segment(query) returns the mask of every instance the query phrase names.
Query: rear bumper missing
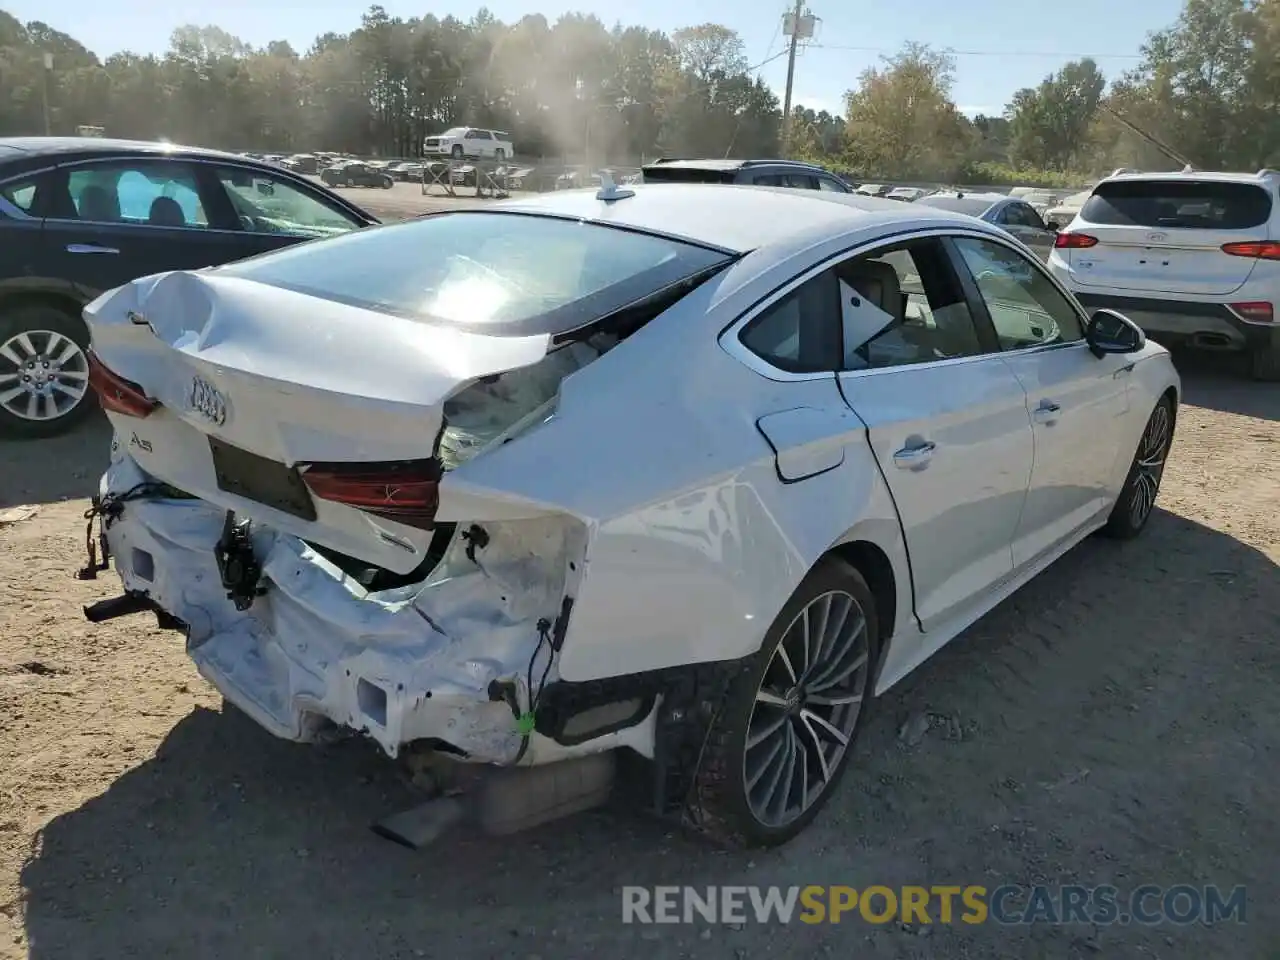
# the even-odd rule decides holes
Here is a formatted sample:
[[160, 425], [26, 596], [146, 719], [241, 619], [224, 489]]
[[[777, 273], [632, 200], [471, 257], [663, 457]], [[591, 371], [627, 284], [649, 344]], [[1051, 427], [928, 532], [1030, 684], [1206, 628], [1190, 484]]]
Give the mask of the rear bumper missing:
[[[265, 589], [248, 610], [237, 610], [223, 587], [214, 549], [223, 531], [224, 512], [200, 500], [132, 499], [104, 531], [127, 595], [145, 596], [150, 604], [187, 625], [187, 650], [201, 674], [232, 703], [278, 737], [307, 742], [330, 723], [366, 733], [393, 757], [410, 741], [436, 741], [474, 761], [538, 763], [625, 745], [651, 754], [652, 726], [637, 717], [629, 727], [579, 745], [561, 743], [535, 732], [524, 749], [511, 705], [490, 695], [495, 683], [515, 688], [526, 703], [525, 677], [539, 640], [537, 620], [556, 615], [562, 601], [563, 581], [552, 573], [571, 547], [562, 522], [554, 518], [494, 526], [483, 568], [466, 558], [460, 539], [425, 582], [372, 594], [299, 539], [263, 528], [252, 531], [253, 552], [261, 565]], [[145, 479], [132, 459], [121, 457], [102, 479], [103, 495], [126, 490]]]

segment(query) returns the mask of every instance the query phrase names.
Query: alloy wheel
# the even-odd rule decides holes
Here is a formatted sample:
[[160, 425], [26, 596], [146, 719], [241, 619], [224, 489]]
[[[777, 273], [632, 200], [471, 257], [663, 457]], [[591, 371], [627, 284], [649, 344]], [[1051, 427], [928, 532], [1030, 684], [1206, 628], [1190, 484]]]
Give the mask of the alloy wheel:
[[23, 420], [32, 421], [51, 421], [65, 416], [81, 403], [88, 389], [88, 361], [84, 350], [73, 340], [61, 333], [47, 330], [31, 330], [14, 335], [0, 345], [0, 408]]
[[795, 618], [776, 647], [758, 688], [747, 729], [743, 761], [744, 790], [752, 816], [765, 827], [782, 828], [795, 821], [823, 795], [841, 765], [856, 726], [869, 678], [869, 641], [866, 614], [856, 599], [845, 591], [832, 591], [816, 597]]
[[1130, 521], [1135, 528], [1143, 525], [1152, 511], [1159, 488], [1166, 460], [1170, 437], [1171, 419], [1168, 405], [1162, 402], [1154, 410], [1142, 437], [1136, 459], [1133, 481], [1134, 487], [1129, 505]]

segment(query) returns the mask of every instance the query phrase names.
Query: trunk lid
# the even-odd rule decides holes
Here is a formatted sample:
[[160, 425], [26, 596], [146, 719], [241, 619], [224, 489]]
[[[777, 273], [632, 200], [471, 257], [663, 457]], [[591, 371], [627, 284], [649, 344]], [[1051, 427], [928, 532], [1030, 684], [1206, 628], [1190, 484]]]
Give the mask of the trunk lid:
[[401, 574], [417, 568], [427, 554], [433, 531], [310, 495], [295, 466], [301, 463], [374, 463], [431, 460], [444, 422], [443, 402], [475, 380], [538, 363], [546, 356], [550, 336], [487, 336], [384, 314], [210, 271], [166, 274], [140, 279], [103, 295], [85, 309], [95, 355], [116, 374], [134, 383], [162, 405], [145, 419], [110, 413], [120, 442], [147, 473], [211, 503], [265, 521], [273, 527]]
[[1268, 229], [1273, 201], [1263, 186], [1236, 181], [1172, 179], [1119, 180], [1101, 183], [1071, 223], [1068, 233], [1092, 236], [1098, 242], [1091, 247], [1059, 249], [1078, 284], [1139, 292], [1226, 296], [1245, 284], [1258, 261], [1222, 252], [1223, 244], [1270, 239]]

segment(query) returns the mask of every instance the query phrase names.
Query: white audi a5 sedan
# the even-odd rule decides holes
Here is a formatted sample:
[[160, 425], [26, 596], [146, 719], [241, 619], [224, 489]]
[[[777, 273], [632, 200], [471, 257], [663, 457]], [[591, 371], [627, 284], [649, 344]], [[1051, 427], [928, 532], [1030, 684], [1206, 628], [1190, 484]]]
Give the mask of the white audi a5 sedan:
[[654, 777], [654, 804], [724, 841], [766, 846], [790, 839], [817, 814], [842, 774], [866, 704], [1093, 531], [1133, 538], [1149, 521], [1173, 434], [1181, 384], [1166, 352], [1117, 312], [1086, 314], [1027, 248], [998, 227], [937, 208], [834, 193], [750, 187], [606, 184], [600, 191], [564, 191], [357, 232], [212, 269], [148, 276], [91, 303], [92, 381], [116, 433], [96, 512], [125, 593], [86, 611], [93, 620], [146, 609], [185, 633], [190, 657], [225, 698], [278, 737], [303, 741], [343, 728], [368, 735], [393, 757], [410, 746], [498, 767], [570, 764], [628, 749]]

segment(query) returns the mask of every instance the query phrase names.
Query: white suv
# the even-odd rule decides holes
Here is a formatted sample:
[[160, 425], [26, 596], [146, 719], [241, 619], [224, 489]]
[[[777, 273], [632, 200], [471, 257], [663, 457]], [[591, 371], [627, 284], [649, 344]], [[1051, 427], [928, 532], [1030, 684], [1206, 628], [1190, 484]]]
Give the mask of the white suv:
[[1255, 174], [1202, 172], [1188, 169], [1178, 173], [1142, 173], [1122, 169], [1098, 184], [1073, 220], [1058, 235], [1047, 265], [1086, 308], [1111, 307], [1122, 311], [1157, 340], [1207, 349], [1249, 351], [1255, 379], [1280, 381], [1280, 171], [1264, 169]]
[[479, 158], [494, 159], [500, 162], [511, 158], [515, 150], [507, 132], [467, 127], [451, 128], [440, 135], [424, 138], [424, 153], [429, 156], [447, 155], [456, 159], [467, 158]]

